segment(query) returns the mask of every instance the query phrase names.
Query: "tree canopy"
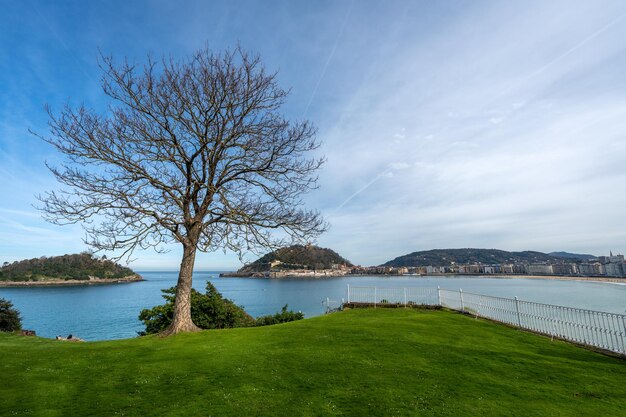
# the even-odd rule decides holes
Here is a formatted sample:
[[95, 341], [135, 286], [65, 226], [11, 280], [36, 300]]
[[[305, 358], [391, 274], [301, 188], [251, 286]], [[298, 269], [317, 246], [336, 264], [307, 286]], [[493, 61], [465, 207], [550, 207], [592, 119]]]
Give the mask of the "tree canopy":
[[318, 212], [304, 207], [301, 195], [317, 187], [317, 171], [325, 160], [312, 154], [319, 146], [313, 125], [307, 121], [289, 121], [280, 113], [289, 91], [278, 86], [276, 73], [266, 71], [259, 57], [237, 48], [217, 54], [205, 48], [182, 60], [164, 58], [160, 62], [149, 57], [145, 65], [140, 66], [126, 60], [120, 63], [109, 57], [101, 57], [102, 88], [111, 103], [107, 112], [100, 113], [83, 105], [73, 107], [69, 104], [56, 113], [48, 108], [50, 135], [41, 137], [67, 158], [63, 164], [49, 167], [63, 188], [39, 196], [46, 219], [58, 224], [82, 223], [87, 233], [87, 243], [97, 249], [118, 251], [127, 256], [135, 249], [152, 247], [161, 250], [169, 243], [178, 242], [183, 248], [173, 322], [166, 334], [195, 330], [190, 315], [191, 282], [196, 251], [231, 250], [238, 253], [313, 239], [326, 229], [326, 225]]

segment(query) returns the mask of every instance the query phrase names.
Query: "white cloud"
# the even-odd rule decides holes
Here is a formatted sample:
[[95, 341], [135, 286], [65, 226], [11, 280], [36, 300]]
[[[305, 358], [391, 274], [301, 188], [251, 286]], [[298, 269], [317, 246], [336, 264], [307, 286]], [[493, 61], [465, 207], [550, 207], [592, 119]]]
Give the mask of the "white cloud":
[[[619, 2], [603, 2], [600, 6], [579, 1], [575, 4], [538, 2], [522, 5], [492, 3], [478, 15], [467, 13], [467, 19], [425, 40], [418, 38], [404, 44], [406, 52], [387, 62], [348, 99], [346, 106], [360, 109], [337, 121], [326, 141], [332, 145], [327, 170], [322, 176], [322, 188], [330, 200], [355, 192], [361, 179], [389, 169], [397, 174], [392, 181], [375, 181], [349, 198], [350, 202], [328, 216], [334, 228], [322, 240], [358, 263], [377, 263], [414, 250], [438, 247], [498, 247], [515, 250], [556, 250], [566, 247], [602, 254], [609, 246], [624, 250], [626, 215], [626, 194], [620, 191], [626, 178], [624, 160], [626, 124], [626, 86], [623, 81], [625, 25], [611, 23], [626, 10]], [[400, 143], [379, 143], [389, 125], [405, 125], [407, 139]], [[548, 17], [559, 14], [558, 22]]]
[[409, 164], [405, 162], [394, 162], [389, 164], [389, 168], [395, 170], [402, 170], [406, 169], [410, 167], [410, 164]]

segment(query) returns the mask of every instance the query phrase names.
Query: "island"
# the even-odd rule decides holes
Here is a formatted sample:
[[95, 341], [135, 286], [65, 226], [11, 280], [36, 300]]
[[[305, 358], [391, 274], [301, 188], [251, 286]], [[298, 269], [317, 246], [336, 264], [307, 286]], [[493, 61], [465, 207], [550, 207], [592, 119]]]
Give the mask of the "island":
[[61, 285], [87, 285], [134, 282], [143, 281], [142, 277], [129, 268], [120, 265], [105, 257], [97, 257], [87, 251], [82, 253], [51, 257], [43, 257], [24, 260], [11, 263], [5, 261], [0, 270], [0, 287], [56, 286]]
[[348, 275], [352, 272], [353, 264], [333, 250], [309, 244], [307, 245], [294, 245], [276, 250], [265, 255], [235, 272], [222, 273], [219, 277], [241, 277], [264, 278], [317, 278], [332, 277]]

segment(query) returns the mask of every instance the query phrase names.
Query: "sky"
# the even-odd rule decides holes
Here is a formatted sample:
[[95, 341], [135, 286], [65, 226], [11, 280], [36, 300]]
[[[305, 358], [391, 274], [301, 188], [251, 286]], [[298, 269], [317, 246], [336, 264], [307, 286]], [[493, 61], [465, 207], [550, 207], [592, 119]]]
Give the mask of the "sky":
[[[57, 110], [67, 102], [105, 110], [97, 58], [100, 53], [144, 63], [146, 55], [184, 57], [205, 46], [217, 51], [240, 44], [244, 49], [259, 53], [267, 69], [278, 70], [278, 83], [292, 91], [282, 110], [290, 120], [307, 119], [315, 124], [327, 161], [320, 172], [319, 189], [305, 196], [306, 206], [319, 210], [332, 227], [316, 241], [359, 265], [375, 265], [414, 251], [438, 248], [496, 248], [506, 250], [567, 251], [600, 255], [626, 251], [626, 5], [621, 1], [381, 1], [344, 0], [326, 1], [74, 1], [0, 0], [0, 187], [0, 262], [85, 251], [82, 227], [48, 225], [36, 208], [36, 196], [59, 187], [44, 164], [60, 162], [60, 155], [32, 133], [48, 134], [46, 104]], [[177, 269], [181, 256], [180, 248], [172, 246], [166, 255], [144, 250], [134, 253], [134, 269]], [[198, 254], [196, 269], [229, 270], [242, 266], [235, 253]]]

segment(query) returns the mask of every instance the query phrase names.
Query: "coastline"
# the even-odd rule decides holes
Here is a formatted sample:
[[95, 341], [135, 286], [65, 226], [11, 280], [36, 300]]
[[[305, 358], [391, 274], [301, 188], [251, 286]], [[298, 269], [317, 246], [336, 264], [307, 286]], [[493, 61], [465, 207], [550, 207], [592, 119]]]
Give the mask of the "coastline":
[[490, 277], [508, 279], [520, 278], [531, 279], [556, 280], [580, 281], [603, 282], [626, 283], [626, 277], [619, 277], [597, 276], [593, 277], [581, 276], [574, 276], [540, 275], [509, 275], [495, 274], [493, 275], [480, 275], [480, 277]]
[[[549, 280], [583, 281], [592, 282], [605, 282], [622, 283], [626, 284], [626, 277], [596, 276], [555, 275], [538, 275], [516, 274], [432, 274], [428, 275], [422, 275], [418, 278], [427, 278], [431, 277], [446, 278], [446, 277], [451, 278], [461, 277], [466, 278], [482, 278], [505, 279], [526, 279]], [[383, 276], [409, 276], [407, 275], [380, 275]]]
[[100, 285], [107, 284], [128, 283], [144, 281], [143, 277], [138, 274], [128, 276], [119, 278], [99, 278], [91, 277], [87, 280], [73, 280], [53, 279], [42, 281], [0, 281], [0, 287], [8, 288], [9, 287], [45, 287], [68, 286], [77, 286]]
[[228, 272], [219, 274], [219, 278], [241, 278], [264, 279], [300, 279], [311, 278], [318, 279], [348, 277], [398, 277], [403, 276], [417, 279], [434, 277], [441, 278], [455, 278], [459, 277], [470, 278], [516, 279], [560, 280], [573, 281], [600, 282], [622, 283], [626, 285], [626, 277], [618, 277], [596, 276], [592, 277], [582, 276], [540, 275], [495, 274], [442, 274], [420, 275], [390, 274], [359, 274], [323, 273], [268, 273], [246, 273]]
[[219, 274], [219, 278], [242, 278], [265, 279], [282, 279], [305, 278], [313, 278], [317, 279], [342, 277], [353, 276], [370, 276], [363, 274], [350, 274], [331, 272], [305, 272], [301, 273], [271, 272], [266, 272], [243, 273], [235, 272], [224, 272]]

